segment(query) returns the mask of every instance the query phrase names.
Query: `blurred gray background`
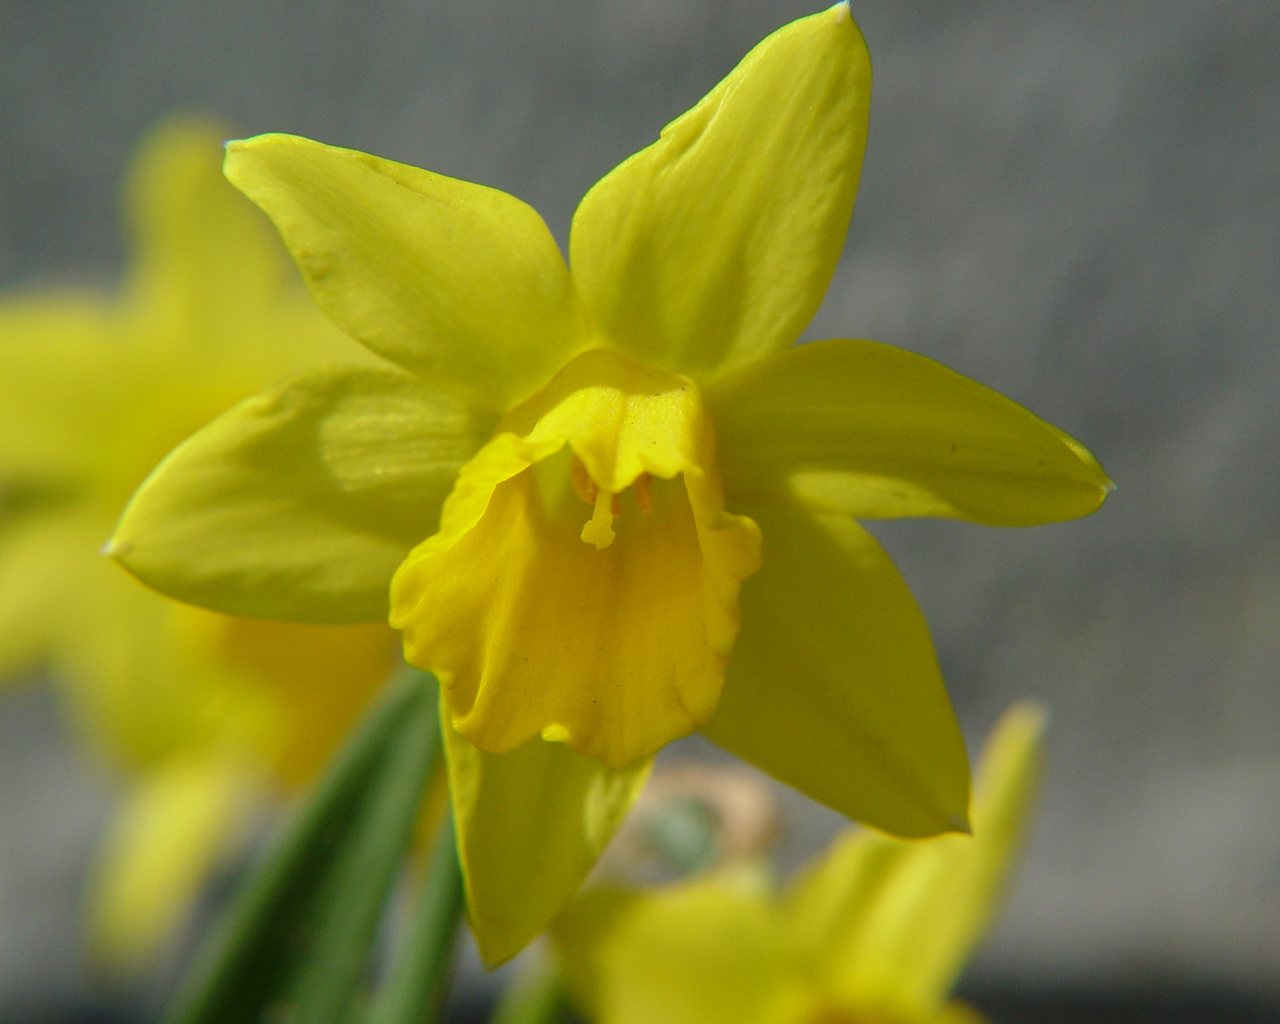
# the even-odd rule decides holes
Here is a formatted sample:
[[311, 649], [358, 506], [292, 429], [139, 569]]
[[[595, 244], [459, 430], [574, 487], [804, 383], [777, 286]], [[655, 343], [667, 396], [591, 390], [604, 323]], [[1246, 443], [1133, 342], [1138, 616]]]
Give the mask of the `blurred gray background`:
[[[866, 336], [921, 352], [1006, 393], [1087, 443], [1120, 486], [1099, 515], [1076, 523], [1016, 532], [934, 521], [877, 525], [929, 615], [963, 724], [976, 743], [1010, 700], [1032, 694], [1052, 706], [1051, 768], [1041, 821], [1003, 923], [970, 975], [980, 990], [1232, 991], [1280, 1000], [1280, 119], [1280, 4], [1272, 0], [855, 0], [877, 71], [867, 163], [845, 256], [809, 336]], [[242, 134], [282, 129], [506, 189], [537, 206], [563, 242], [574, 205], [590, 184], [703, 94], [764, 34], [817, 6], [793, 0], [297, 0], [0, 0], [0, 285], [111, 278], [122, 264], [116, 185], [131, 146], [158, 117], [176, 108], [218, 112]], [[0, 1018], [72, 1002], [85, 990], [74, 957], [74, 902], [102, 810], [102, 784], [64, 743], [48, 700], [36, 691], [0, 703]], [[826, 814], [787, 802], [796, 834], [817, 838], [832, 826]]]

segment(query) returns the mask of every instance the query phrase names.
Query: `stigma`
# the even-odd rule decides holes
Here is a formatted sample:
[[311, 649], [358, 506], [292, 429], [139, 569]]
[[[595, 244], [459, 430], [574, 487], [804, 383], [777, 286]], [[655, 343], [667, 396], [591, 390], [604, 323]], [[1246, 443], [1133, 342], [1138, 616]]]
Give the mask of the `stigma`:
[[[617, 537], [612, 527], [613, 521], [621, 516], [621, 503], [619, 495], [600, 488], [591, 476], [582, 460], [575, 454], [571, 461], [570, 479], [575, 494], [585, 502], [593, 507], [593, 514], [581, 531], [581, 540], [601, 550], [609, 547]], [[652, 514], [652, 479], [649, 473], [643, 472], [636, 479], [631, 489], [635, 502], [643, 515]]]

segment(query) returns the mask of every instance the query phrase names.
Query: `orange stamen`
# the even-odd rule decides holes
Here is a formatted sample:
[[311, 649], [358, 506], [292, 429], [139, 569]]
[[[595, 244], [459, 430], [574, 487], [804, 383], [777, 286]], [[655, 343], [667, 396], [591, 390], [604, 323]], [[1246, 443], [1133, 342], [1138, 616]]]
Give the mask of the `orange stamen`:
[[[580, 458], [575, 453], [571, 461], [570, 481], [575, 494], [582, 500], [593, 507], [592, 521], [584, 529], [583, 540], [601, 547], [609, 546], [614, 536], [610, 521], [621, 517], [621, 503], [619, 495], [601, 491]], [[634, 494], [637, 505], [646, 516], [652, 512], [652, 482], [649, 473], [642, 473], [634, 482]], [[610, 515], [607, 519], [605, 513], [606, 504]]]
[[571, 483], [575, 493], [581, 500], [594, 507], [598, 488], [581, 459], [575, 453], [571, 461]]
[[652, 497], [652, 479], [649, 473], [645, 472], [635, 479], [633, 487], [633, 494], [637, 505], [644, 516], [652, 513], [653, 506]]

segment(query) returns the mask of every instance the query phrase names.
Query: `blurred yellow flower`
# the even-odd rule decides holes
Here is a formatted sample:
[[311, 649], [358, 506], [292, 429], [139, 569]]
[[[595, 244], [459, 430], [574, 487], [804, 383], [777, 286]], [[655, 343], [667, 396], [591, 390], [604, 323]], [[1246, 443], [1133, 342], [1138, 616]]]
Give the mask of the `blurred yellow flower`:
[[982, 1020], [973, 1009], [947, 998], [957, 976], [990, 922], [1010, 862], [1025, 829], [1039, 772], [1043, 714], [1026, 704], [1008, 711], [987, 744], [975, 790], [972, 837], [956, 835], [907, 842], [856, 829], [842, 836], [779, 897], [770, 891], [763, 873], [740, 868], [651, 893], [603, 889], [587, 893], [568, 909], [553, 929], [571, 990], [596, 1024], [934, 1024], [971, 1024]]
[[124, 293], [115, 299], [83, 291], [11, 294], [0, 305], [0, 676], [11, 681], [46, 664], [61, 685], [66, 705], [87, 740], [127, 777], [122, 806], [108, 837], [94, 894], [93, 944], [110, 964], [132, 970], [148, 963], [168, 936], [267, 777], [293, 786], [312, 774], [394, 662], [394, 634], [384, 626], [330, 627], [240, 620], [166, 600], [141, 586], [99, 554], [122, 505], [155, 461], [185, 436], [245, 395], [304, 366], [341, 358], [354, 363], [373, 361], [326, 321], [296, 282], [269, 224], [220, 175], [220, 134], [209, 124], [177, 119], [160, 127], [143, 146], [130, 173], [128, 199], [135, 254]]
[[354, 337], [403, 368], [305, 374], [234, 409], [174, 451], [132, 500], [110, 552], [158, 590], [227, 613], [317, 622], [390, 621], [403, 631], [407, 660], [441, 678], [453, 798], [474, 929], [491, 963], [518, 951], [576, 889], [643, 784], [649, 754], [694, 729], [847, 815], [909, 837], [967, 827], [967, 758], [921, 614], [888, 557], [854, 517], [949, 516], [998, 525], [1038, 524], [1093, 512], [1110, 483], [1081, 445], [1003, 397], [920, 356], [869, 341], [833, 340], [794, 345], [829, 285], [848, 226], [864, 149], [870, 88], [870, 59], [845, 3], [772, 34], [702, 101], [592, 188], [574, 215], [567, 265], [539, 214], [507, 194], [356, 152], [278, 134], [230, 144], [226, 174], [274, 219], [320, 306]]

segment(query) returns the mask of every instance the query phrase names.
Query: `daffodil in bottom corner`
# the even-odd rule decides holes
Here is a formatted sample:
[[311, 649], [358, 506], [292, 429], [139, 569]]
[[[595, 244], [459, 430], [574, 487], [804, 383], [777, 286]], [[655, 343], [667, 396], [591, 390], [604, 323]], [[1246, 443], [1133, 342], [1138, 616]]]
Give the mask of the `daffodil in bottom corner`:
[[389, 621], [402, 632], [407, 661], [440, 677], [453, 800], [472, 923], [488, 962], [517, 953], [575, 891], [641, 787], [650, 755], [694, 729], [839, 812], [904, 837], [967, 828], [968, 762], [922, 615], [889, 558], [856, 519], [937, 515], [1008, 527], [1050, 522], [1092, 513], [1111, 484], [1081, 444], [1000, 395], [921, 356], [866, 340], [832, 339], [796, 344], [831, 280], [851, 215], [866, 136], [871, 61], [846, 3], [787, 25], [759, 44], [717, 88], [587, 192], [572, 221], [567, 263], [538, 213], [504, 192], [293, 136], [268, 135], [229, 144], [225, 173], [274, 220], [319, 304], [339, 326], [399, 368], [305, 374], [244, 402], [183, 444], [159, 466], [126, 509], [109, 551], [157, 590], [225, 613], [316, 622]]
[[971, 951], [985, 933], [1028, 820], [1039, 771], [1042, 712], [1023, 704], [1008, 711], [987, 744], [975, 789], [972, 834], [906, 842], [858, 829], [843, 835], [779, 895], [773, 892], [764, 873], [740, 867], [661, 890], [598, 889], [585, 894], [564, 913], [553, 930], [571, 994], [594, 1024], [931, 1024], [982, 1024], [978, 1012], [948, 996]]

